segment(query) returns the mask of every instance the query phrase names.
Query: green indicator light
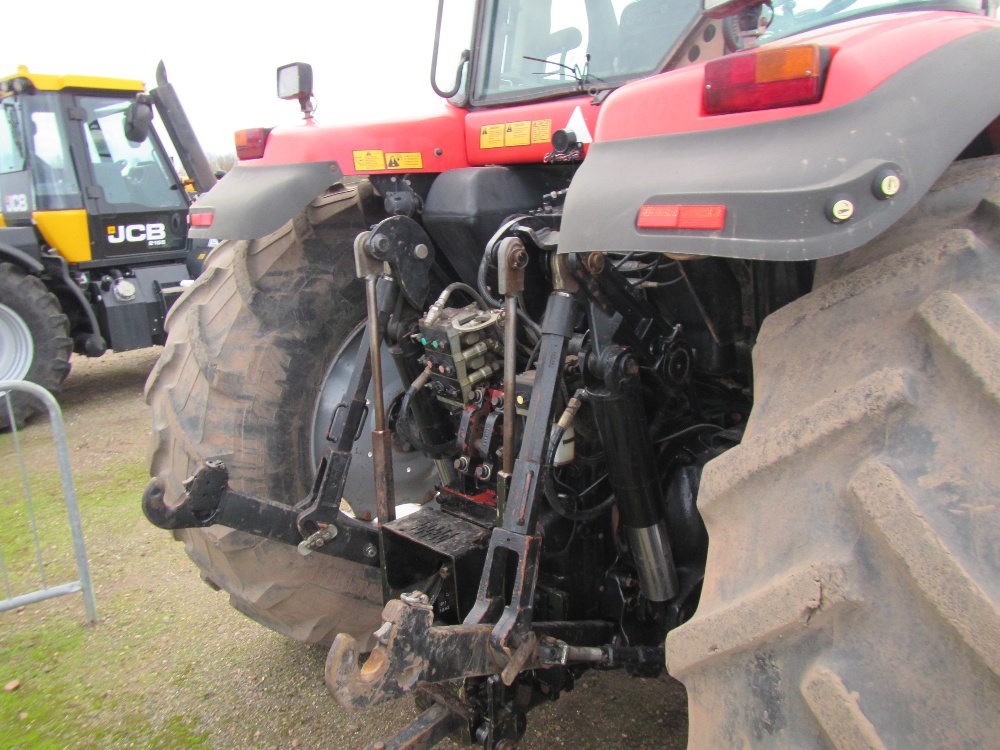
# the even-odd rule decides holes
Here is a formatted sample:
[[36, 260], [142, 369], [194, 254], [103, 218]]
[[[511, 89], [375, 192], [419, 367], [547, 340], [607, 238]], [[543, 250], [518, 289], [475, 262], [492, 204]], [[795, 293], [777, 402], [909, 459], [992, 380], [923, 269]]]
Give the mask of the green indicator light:
[[438, 348], [439, 346], [438, 342], [433, 340], [431, 344], [433, 348]]
[[421, 337], [420, 341], [423, 346], [425, 346], [427, 345], [427, 341], [426, 337]]

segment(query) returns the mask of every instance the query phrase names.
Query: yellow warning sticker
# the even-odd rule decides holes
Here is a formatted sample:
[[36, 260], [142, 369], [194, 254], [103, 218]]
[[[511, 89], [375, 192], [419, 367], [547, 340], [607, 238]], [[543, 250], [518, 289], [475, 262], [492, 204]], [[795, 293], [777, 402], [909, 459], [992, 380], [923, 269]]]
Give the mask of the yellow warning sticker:
[[384, 170], [386, 169], [383, 151], [379, 150], [369, 150], [357, 151], [353, 151], [354, 165], [355, 169], [359, 171]]
[[551, 140], [551, 133], [552, 119], [538, 120], [531, 122], [531, 143], [535, 144], [540, 143], [549, 143]]
[[394, 153], [390, 152], [385, 154], [386, 168], [390, 170], [418, 170], [422, 169], [422, 156], [420, 152], [412, 152]]
[[499, 148], [504, 146], [504, 135], [505, 125], [503, 124], [481, 126], [480, 139], [480, 149]]
[[535, 144], [547, 144], [551, 141], [552, 119], [523, 121], [486, 125], [480, 127], [480, 148], [485, 149], [509, 147], [528, 146]]
[[505, 146], [523, 146], [530, 145], [530, 137], [531, 121], [519, 121], [505, 124]]

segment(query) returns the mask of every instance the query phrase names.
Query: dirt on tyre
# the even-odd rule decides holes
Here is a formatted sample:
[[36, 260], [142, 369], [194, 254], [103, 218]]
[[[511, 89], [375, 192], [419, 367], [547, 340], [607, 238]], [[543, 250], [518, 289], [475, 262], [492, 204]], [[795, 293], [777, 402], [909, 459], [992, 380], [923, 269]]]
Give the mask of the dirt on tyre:
[[814, 291], [769, 317], [754, 352], [755, 402], [743, 443], [706, 466], [697, 502], [711, 537], [704, 590], [695, 617], [667, 637], [668, 670], [685, 684], [689, 694], [690, 748], [996, 748], [1000, 734], [1000, 416], [1000, 158], [956, 163], [906, 219], [864, 248], [820, 265]]
[[[352, 360], [349, 349], [365, 311], [364, 284], [355, 277], [353, 242], [358, 233], [368, 228], [377, 209], [369, 185], [335, 188], [278, 231], [260, 240], [222, 243], [211, 255], [205, 272], [170, 312], [166, 348], [147, 381], [146, 396], [155, 420], [149, 472], [165, 483], [165, 503], [175, 502], [182, 492], [182, 482], [207, 459], [221, 459], [229, 469], [231, 487], [237, 491], [290, 504], [303, 500], [313, 482], [316, 430], [325, 430], [334, 405], [317, 403], [334, 361]], [[295, 547], [219, 526], [175, 531], [208, 583], [229, 593], [232, 606], [268, 627], [302, 642], [329, 644], [339, 631], [353, 635], [364, 647], [381, 621], [382, 598], [379, 569], [322, 554], [300, 555]], [[352, 473], [371, 487], [371, 466], [362, 445], [356, 450]], [[361, 490], [350, 504], [359, 516], [375, 505]]]
[[[62, 310], [57, 299], [39, 279], [10, 263], [0, 263], [0, 380], [24, 379], [38, 385], [57, 395], [70, 369], [69, 359], [72, 352], [72, 341], [69, 336], [69, 320]], [[18, 426], [45, 407], [34, 398], [22, 393], [15, 392], [10, 395], [11, 412]], [[0, 432], [10, 428], [10, 416], [5, 401], [0, 401]]]

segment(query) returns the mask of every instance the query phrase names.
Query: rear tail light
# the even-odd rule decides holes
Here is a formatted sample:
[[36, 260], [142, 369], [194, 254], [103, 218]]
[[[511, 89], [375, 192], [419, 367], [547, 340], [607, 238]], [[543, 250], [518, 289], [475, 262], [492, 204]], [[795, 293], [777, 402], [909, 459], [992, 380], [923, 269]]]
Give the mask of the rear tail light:
[[241, 160], [262, 158], [264, 154], [267, 138], [270, 132], [270, 128], [254, 128], [238, 131], [234, 135], [236, 148], [237, 158]]
[[720, 230], [725, 226], [726, 205], [672, 205], [646, 204], [641, 207], [636, 222], [637, 229], [681, 229], [704, 230]]
[[704, 110], [709, 115], [761, 110], [815, 103], [822, 98], [824, 74], [830, 59], [829, 49], [818, 45], [800, 45], [759, 51], [722, 58], [705, 64]]
[[204, 211], [198, 212], [193, 210], [189, 215], [190, 225], [194, 227], [207, 227], [211, 226], [214, 220], [214, 212], [210, 211]]

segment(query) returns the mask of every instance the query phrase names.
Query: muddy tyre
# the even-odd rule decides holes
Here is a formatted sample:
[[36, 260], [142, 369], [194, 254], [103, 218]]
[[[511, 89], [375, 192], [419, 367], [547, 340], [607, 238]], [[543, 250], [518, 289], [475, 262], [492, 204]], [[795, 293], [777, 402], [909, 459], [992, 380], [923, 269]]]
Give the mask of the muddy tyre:
[[705, 585], [696, 616], [667, 637], [668, 670], [688, 687], [691, 748], [995, 748], [1000, 732], [1000, 389], [1000, 159], [991, 158], [954, 165], [906, 220], [864, 248], [820, 266], [816, 290], [766, 320], [754, 355], [756, 400], [743, 443], [706, 466], [698, 503], [711, 537]]
[[[149, 465], [151, 475], [163, 479], [167, 504], [180, 496], [182, 483], [205, 459], [221, 459], [229, 468], [231, 486], [238, 491], [291, 504], [305, 497], [312, 483], [317, 450], [339, 395], [325, 386], [344, 381], [343, 370], [351, 364], [365, 307], [364, 286], [355, 276], [352, 247], [355, 236], [368, 227], [372, 210], [370, 186], [339, 188], [317, 200], [307, 210], [273, 234], [258, 241], [222, 243], [211, 255], [205, 272], [170, 312], [166, 348], [147, 381], [146, 396], [153, 412], [154, 430]], [[233, 607], [270, 628], [302, 642], [328, 644], [338, 632], [350, 633], [364, 645], [380, 622], [382, 602], [379, 569], [320, 554], [301, 556], [296, 548], [221, 526], [175, 532], [209, 584], [227, 591]], [[362, 442], [356, 445], [349, 485], [351, 507], [359, 516], [374, 509], [370, 449]]]
[[[37, 384], [57, 395], [70, 370], [69, 359], [72, 352], [72, 341], [69, 336], [69, 322], [57, 299], [39, 279], [24, 272], [21, 268], [9, 263], [0, 263], [0, 380], [23, 379]], [[44, 410], [44, 406], [34, 398], [22, 393], [13, 393], [10, 397], [15, 422], [19, 425], [32, 416]], [[0, 400], [0, 431], [9, 429], [10, 420], [6, 404]]]

